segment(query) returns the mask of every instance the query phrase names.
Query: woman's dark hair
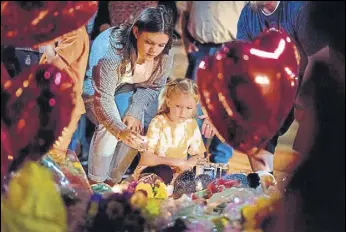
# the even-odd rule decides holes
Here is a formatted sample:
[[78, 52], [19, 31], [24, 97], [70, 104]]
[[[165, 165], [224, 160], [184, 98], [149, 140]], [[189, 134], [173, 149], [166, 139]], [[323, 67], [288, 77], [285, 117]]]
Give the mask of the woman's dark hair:
[[113, 29], [117, 30], [116, 35], [115, 42], [121, 44], [123, 48], [119, 48], [119, 53], [122, 57], [122, 61], [118, 68], [119, 77], [125, 74], [126, 67], [130, 62], [132, 74], [134, 72], [135, 66], [138, 56], [137, 44], [137, 40], [132, 30], [135, 25], [138, 29], [139, 33], [144, 32], [148, 32], [155, 33], [159, 32], [167, 34], [169, 36], [169, 40], [161, 54], [154, 59], [159, 60], [159, 64], [153, 72], [157, 72], [162, 65], [162, 55], [168, 54], [172, 46], [173, 41], [173, 37], [174, 25], [172, 11], [162, 6], [148, 8], [141, 12], [138, 17], [134, 20], [133, 24], [123, 24], [118, 28]]

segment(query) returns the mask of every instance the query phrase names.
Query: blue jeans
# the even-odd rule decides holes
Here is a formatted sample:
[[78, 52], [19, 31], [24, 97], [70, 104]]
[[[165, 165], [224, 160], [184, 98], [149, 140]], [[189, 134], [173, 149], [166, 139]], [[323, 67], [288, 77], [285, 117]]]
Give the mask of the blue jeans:
[[[188, 59], [189, 63], [186, 75], [187, 78], [191, 79], [196, 81], [197, 75], [198, 66], [201, 60], [207, 55], [214, 55], [217, 50], [221, 48], [221, 45], [214, 44], [208, 44], [206, 45], [197, 43], [196, 46], [200, 49], [196, 52], [188, 53]], [[233, 152], [233, 148], [229, 145], [220, 141], [215, 135], [212, 139], [209, 149], [209, 153], [211, 154], [211, 161], [217, 163], [227, 163], [232, 156]], [[203, 114], [199, 105], [198, 113], [199, 115]], [[202, 121], [198, 119], [199, 126], [201, 127]]]
[[[77, 129], [74, 133], [73, 135], [70, 143], [68, 149], [73, 151], [76, 152], [77, 146], [79, 144], [81, 145], [81, 149], [82, 153], [90, 151], [89, 150], [90, 144], [90, 140], [87, 136], [87, 126], [90, 122], [84, 113], [79, 120]], [[84, 158], [86, 157], [81, 157]]]

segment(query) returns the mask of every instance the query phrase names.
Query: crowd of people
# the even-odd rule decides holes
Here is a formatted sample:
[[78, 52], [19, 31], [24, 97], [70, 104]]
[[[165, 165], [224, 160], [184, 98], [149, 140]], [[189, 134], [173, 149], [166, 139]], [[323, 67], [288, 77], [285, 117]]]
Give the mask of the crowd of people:
[[[234, 149], [215, 136], [215, 129], [201, 109], [199, 102], [198, 88], [195, 82], [198, 65], [204, 56], [214, 54], [224, 43], [237, 40], [250, 42], [264, 30], [273, 28], [286, 31], [297, 46], [301, 60], [299, 74], [300, 87], [295, 104], [281, 129], [258, 154], [248, 157], [253, 170], [272, 172], [274, 155], [279, 137], [287, 131], [295, 118], [300, 124], [293, 149], [304, 155], [304, 160], [288, 185], [286, 208], [293, 208], [297, 213], [286, 227], [293, 231], [339, 231], [338, 223], [328, 223], [324, 220], [338, 222], [339, 216], [344, 214], [343, 204], [323, 199], [322, 195], [326, 194], [325, 198], [332, 199], [337, 194], [339, 199], [344, 198], [344, 182], [338, 181], [335, 175], [341, 175], [344, 170], [344, 114], [344, 42], [344, 27], [336, 28], [341, 22], [337, 16], [343, 14], [344, 3], [321, 3], [290, 1], [196, 1], [163, 3], [155, 1], [125, 2], [100, 2], [98, 11], [86, 26], [64, 35], [39, 49], [2, 47], [2, 60], [12, 77], [20, 73], [23, 69], [36, 63], [50, 63], [67, 72], [75, 82], [76, 102], [69, 125], [62, 139], [51, 148], [50, 154], [64, 157], [70, 152], [80, 152], [79, 158], [88, 162], [88, 176], [90, 183], [106, 182], [111, 185], [120, 182], [136, 156], [140, 157], [134, 171], [134, 176], [147, 172], [156, 173], [168, 184], [180, 172], [191, 169], [209, 153], [212, 162], [227, 163]], [[172, 51], [173, 41], [181, 36], [188, 59], [188, 68], [185, 76], [175, 80], [171, 79], [174, 57]], [[303, 210], [295, 208], [288, 202], [303, 198]], [[339, 165], [333, 174], [317, 175], [322, 179], [316, 179], [316, 173], [332, 169], [335, 164]], [[339, 189], [334, 193], [324, 191], [328, 182]], [[296, 225], [298, 216], [303, 214], [304, 230]], [[337, 213], [327, 216], [324, 210], [332, 206]], [[321, 225], [335, 225], [334, 230], [329, 230]], [[320, 202], [321, 209], [314, 207], [314, 200]], [[330, 23], [320, 20], [316, 12]], [[337, 15], [329, 19], [328, 13]], [[207, 147], [207, 139], [212, 141]], [[334, 31], [328, 28], [333, 24]], [[342, 36], [336, 33], [343, 30]]]

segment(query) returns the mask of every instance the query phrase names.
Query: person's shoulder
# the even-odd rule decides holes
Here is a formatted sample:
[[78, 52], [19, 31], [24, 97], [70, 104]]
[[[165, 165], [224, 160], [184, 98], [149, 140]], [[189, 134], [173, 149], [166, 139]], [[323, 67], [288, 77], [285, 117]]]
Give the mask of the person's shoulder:
[[238, 20], [242, 22], [242, 21], [246, 21], [251, 20], [254, 18], [257, 13], [253, 10], [251, 5], [250, 2], [246, 2], [240, 13], [240, 16]]
[[305, 1], [285, 1], [282, 3], [286, 4], [287, 8], [287, 9], [291, 15], [295, 15], [299, 14], [299, 12], [303, 9], [308, 6], [309, 2]]
[[250, 2], [249, 2], [245, 3], [245, 4], [242, 10], [242, 13], [249, 14], [254, 13], [254, 12], [251, 8]]

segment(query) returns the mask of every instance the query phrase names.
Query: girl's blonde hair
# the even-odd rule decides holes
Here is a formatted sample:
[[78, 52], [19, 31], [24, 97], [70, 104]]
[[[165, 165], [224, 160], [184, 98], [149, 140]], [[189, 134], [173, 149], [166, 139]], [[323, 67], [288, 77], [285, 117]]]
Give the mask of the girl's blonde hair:
[[176, 79], [167, 83], [161, 94], [161, 104], [158, 111], [158, 115], [161, 114], [167, 113], [169, 112], [169, 108], [167, 105], [167, 99], [168, 99], [174, 94], [180, 93], [187, 94], [191, 95], [194, 99], [196, 101], [196, 105], [199, 101], [198, 85], [192, 80], [185, 78], [182, 79]]

